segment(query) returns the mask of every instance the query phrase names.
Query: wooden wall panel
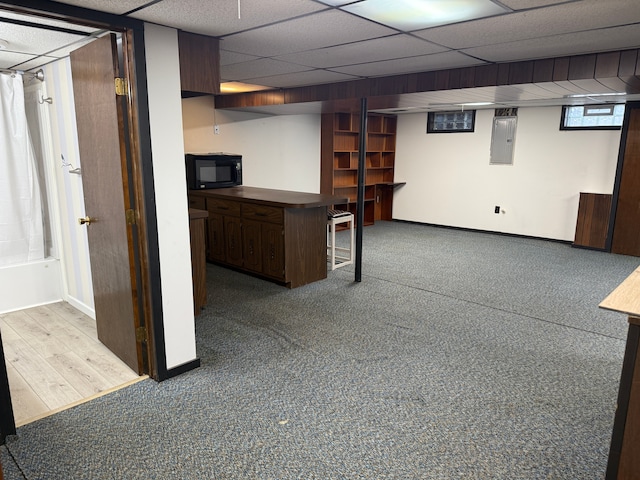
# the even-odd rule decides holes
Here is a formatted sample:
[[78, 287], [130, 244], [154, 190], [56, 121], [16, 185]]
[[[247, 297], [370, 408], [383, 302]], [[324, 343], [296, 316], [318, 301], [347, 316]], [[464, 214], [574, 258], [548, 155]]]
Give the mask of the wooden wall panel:
[[618, 75], [622, 77], [627, 76], [631, 76], [636, 75], [636, 67], [638, 59], [638, 49], [628, 50], [620, 52], [620, 61], [618, 69]]
[[570, 57], [568, 73], [568, 80], [591, 79], [595, 78], [596, 55], [594, 53], [593, 55], [583, 55]]
[[534, 61], [527, 61], [525, 62], [518, 62], [510, 65], [509, 78], [509, 84], [517, 84], [532, 83], [533, 81]]
[[220, 67], [219, 42], [217, 38], [180, 31], [178, 31], [179, 57], [180, 67], [181, 89], [185, 92], [208, 94], [220, 94]]
[[509, 64], [499, 64], [498, 67], [498, 76], [497, 80], [496, 85], [508, 85], [509, 83], [509, 70], [510, 72]]
[[612, 253], [640, 256], [640, 127], [640, 104], [628, 104], [629, 114], [629, 123], [627, 128], [623, 133], [624, 151], [621, 166], [620, 180], [617, 198], [611, 249]]
[[491, 65], [484, 65], [475, 67], [475, 87], [494, 86], [497, 84], [498, 74], [498, 64], [493, 64]]
[[608, 194], [580, 193], [578, 215], [574, 243], [575, 246], [579, 246], [597, 249], [605, 249], [611, 208], [612, 195]]
[[559, 82], [568, 80], [569, 76], [569, 69], [570, 57], [562, 57], [554, 59], [553, 78], [553, 82]]
[[535, 83], [549, 82], [553, 81], [554, 59], [543, 59], [534, 61], [534, 66], [533, 75], [532, 79], [534, 84]]
[[595, 71], [595, 78], [617, 77], [618, 73], [618, 69], [620, 64], [621, 52], [610, 52], [606, 53], [598, 54], [596, 58]]

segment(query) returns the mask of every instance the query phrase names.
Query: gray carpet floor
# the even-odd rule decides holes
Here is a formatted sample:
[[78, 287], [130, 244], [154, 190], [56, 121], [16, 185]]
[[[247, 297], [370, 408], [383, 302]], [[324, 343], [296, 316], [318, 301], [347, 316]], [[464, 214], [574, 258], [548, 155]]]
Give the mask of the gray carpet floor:
[[7, 479], [601, 479], [606, 466], [627, 329], [626, 316], [597, 308], [598, 303], [639, 265], [640, 259], [573, 248], [566, 244], [395, 222], [380, 222], [364, 230], [362, 283], [354, 283], [352, 265], [329, 273], [328, 279], [293, 290], [209, 264], [208, 269], [208, 306], [197, 319], [197, 349], [203, 367], [162, 383], [148, 380], [23, 427], [0, 450]]

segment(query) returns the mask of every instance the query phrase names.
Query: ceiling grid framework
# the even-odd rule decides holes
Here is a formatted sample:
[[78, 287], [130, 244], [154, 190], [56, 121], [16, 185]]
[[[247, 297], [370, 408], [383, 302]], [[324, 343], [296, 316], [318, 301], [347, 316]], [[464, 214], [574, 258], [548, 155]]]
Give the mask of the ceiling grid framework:
[[[125, 16], [186, 31], [221, 38], [221, 81], [256, 84], [275, 89], [284, 89], [432, 71], [473, 67], [564, 56], [584, 55], [608, 51], [640, 48], [640, 3], [636, 0], [481, 0], [490, 4], [490, 14], [481, 18], [432, 27], [405, 31], [396, 21], [373, 21], [359, 15], [364, 5], [377, 0], [241, 0], [238, 12], [238, 0], [217, 0], [213, 2], [198, 0], [71, 0], [62, 3]], [[47, 30], [15, 23], [18, 18], [36, 24], [54, 21], [3, 11], [0, 0], [0, 38], [9, 42], [9, 46], [0, 52], [0, 68], [31, 70], [64, 56], [99, 33], [85, 27], [67, 24], [59, 26], [77, 30], [77, 34]], [[489, 87], [456, 92], [460, 101], [486, 101], [539, 104], [551, 98], [551, 104], [559, 104], [563, 96], [588, 91], [583, 87], [550, 85], [546, 87], [532, 85], [515, 88]], [[451, 95], [443, 91], [420, 94], [421, 107], [433, 109], [451, 102]], [[619, 84], [598, 86], [599, 93], [614, 93], [617, 87], [624, 87], [631, 98], [640, 92]], [[414, 106], [417, 97], [406, 102]]]

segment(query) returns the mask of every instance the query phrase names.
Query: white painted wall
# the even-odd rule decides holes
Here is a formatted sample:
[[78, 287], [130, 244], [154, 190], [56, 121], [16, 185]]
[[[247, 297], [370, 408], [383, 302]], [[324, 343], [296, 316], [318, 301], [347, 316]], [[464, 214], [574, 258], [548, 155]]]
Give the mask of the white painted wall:
[[[579, 192], [612, 193], [621, 131], [559, 131], [561, 107], [519, 108], [513, 166], [489, 165], [493, 109], [477, 111], [475, 133], [426, 134], [426, 114], [400, 115], [398, 121], [395, 180], [408, 182], [394, 193], [393, 219], [509, 233], [570, 241], [574, 239], [579, 196]], [[494, 206], [500, 206], [504, 213], [494, 214]]]
[[[189, 153], [223, 152], [236, 153], [243, 155], [243, 184], [248, 186], [318, 193], [320, 188], [320, 115], [291, 115], [273, 116], [234, 111], [214, 110], [213, 97], [208, 96], [183, 99], [184, 150]], [[214, 124], [219, 124], [220, 134], [214, 134]]]
[[196, 356], [188, 211], [182, 135], [182, 116], [177, 35], [177, 30], [145, 23], [146, 65], [147, 69], [151, 141], [156, 203], [162, 297], [167, 368], [172, 368], [194, 360]]
[[[561, 107], [519, 108], [513, 166], [489, 165], [493, 109], [477, 111], [475, 133], [426, 135], [426, 113], [399, 115], [398, 121], [395, 181], [407, 181], [406, 185], [395, 190], [393, 218], [403, 220], [571, 241], [574, 237], [580, 192], [612, 193], [621, 131], [559, 131]], [[267, 116], [243, 112], [214, 110], [212, 96], [183, 99], [185, 152], [207, 152], [222, 151], [242, 154], [244, 163], [244, 185], [318, 192], [320, 175], [320, 115]], [[220, 125], [220, 135], [214, 135], [214, 124]], [[496, 215], [493, 208], [497, 205], [505, 212]]]

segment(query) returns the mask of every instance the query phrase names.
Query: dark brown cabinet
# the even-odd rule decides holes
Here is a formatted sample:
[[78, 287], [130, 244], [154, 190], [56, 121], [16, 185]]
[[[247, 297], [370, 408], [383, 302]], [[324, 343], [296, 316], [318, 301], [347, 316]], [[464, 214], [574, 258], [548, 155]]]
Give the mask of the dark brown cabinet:
[[326, 206], [346, 199], [332, 196], [246, 187], [234, 187], [202, 191], [191, 191], [189, 195], [189, 206], [205, 205], [208, 212], [207, 259], [212, 262], [231, 267], [264, 277], [292, 288], [326, 278]]

